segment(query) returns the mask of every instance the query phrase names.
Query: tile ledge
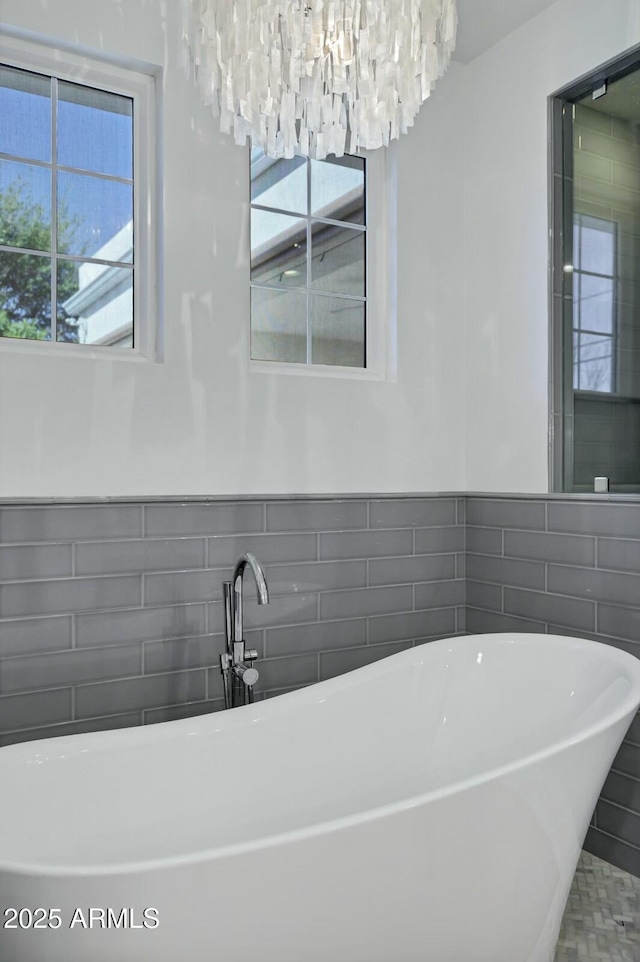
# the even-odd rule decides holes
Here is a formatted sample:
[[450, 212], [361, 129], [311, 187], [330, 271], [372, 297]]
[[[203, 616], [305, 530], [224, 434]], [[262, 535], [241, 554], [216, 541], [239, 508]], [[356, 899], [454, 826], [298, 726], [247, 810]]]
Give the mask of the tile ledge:
[[313, 501], [412, 500], [420, 500], [430, 498], [461, 498], [466, 496], [462, 493], [450, 492], [398, 492], [340, 493], [331, 492], [306, 494], [294, 493], [195, 495], [110, 496], [96, 497], [87, 496], [69, 497], [0, 497], [0, 506], [21, 505], [97, 505], [105, 504], [204, 503], [214, 502], [227, 503], [234, 502]]
[[530, 501], [554, 501], [640, 504], [640, 492], [634, 493], [528, 492], [446, 491], [412, 492], [353, 492], [222, 494], [200, 495], [135, 495], [56, 497], [0, 497], [0, 507], [11, 506], [55, 506], [127, 504], [178, 504], [291, 502], [367, 501], [445, 499], [519, 500]]

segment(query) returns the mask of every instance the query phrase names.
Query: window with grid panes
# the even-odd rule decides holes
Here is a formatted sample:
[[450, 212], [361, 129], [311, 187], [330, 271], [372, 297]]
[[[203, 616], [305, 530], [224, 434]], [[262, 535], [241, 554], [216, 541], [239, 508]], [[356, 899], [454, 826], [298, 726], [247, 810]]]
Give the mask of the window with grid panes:
[[273, 160], [256, 148], [251, 153], [251, 360], [365, 369], [367, 365], [367, 159], [350, 156], [317, 160], [299, 157]]
[[[153, 257], [151, 240], [153, 167], [149, 131], [153, 85], [152, 77], [80, 56], [27, 44], [1, 39], [0, 51], [0, 348], [19, 343], [78, 350], [117, 349], [115, 353], [152, 354]], [[142, 171], [145, 185], [137, 183]]]

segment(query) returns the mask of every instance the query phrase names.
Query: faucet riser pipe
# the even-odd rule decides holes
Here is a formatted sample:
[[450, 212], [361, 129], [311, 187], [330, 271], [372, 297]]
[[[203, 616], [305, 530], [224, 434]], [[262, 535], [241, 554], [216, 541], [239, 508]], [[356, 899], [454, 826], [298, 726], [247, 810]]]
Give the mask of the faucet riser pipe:
[[224, 610], [225, 618], [225, 635], [227, 651], [230, 655], [232, 653], [233, 631], [233, 585], [231, 581], [223, 583]]
[[243, 641], [243, 604], [242, 581], [242, 571], [234, 577], [233, 588], [233, 633], [232, 637], [234, 643]]

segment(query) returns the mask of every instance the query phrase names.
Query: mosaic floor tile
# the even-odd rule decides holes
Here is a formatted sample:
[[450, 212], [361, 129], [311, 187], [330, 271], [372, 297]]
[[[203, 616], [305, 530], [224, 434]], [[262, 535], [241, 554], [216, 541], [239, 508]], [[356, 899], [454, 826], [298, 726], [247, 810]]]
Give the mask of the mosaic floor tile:
[[564, 915], [554, 962], [640, 962], [640, 879], [633, 876], [588, 853], [582, 852]]

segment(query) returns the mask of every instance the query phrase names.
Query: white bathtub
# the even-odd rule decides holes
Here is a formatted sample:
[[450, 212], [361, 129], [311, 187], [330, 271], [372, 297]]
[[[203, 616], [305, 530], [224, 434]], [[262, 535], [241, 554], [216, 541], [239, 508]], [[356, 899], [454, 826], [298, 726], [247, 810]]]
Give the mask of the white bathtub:
[[0, 947], [1, 962], [216, 962], [550, 962], [581, 845], [604, 778], [640, 700], [640, 661], [617, 649], [582, 640], [542, 635], [482, 635], [432, 642], [304, 690], [228, 712], [137, 729], [43, 740], [0, 749], [0, 900], [3, 912]]

